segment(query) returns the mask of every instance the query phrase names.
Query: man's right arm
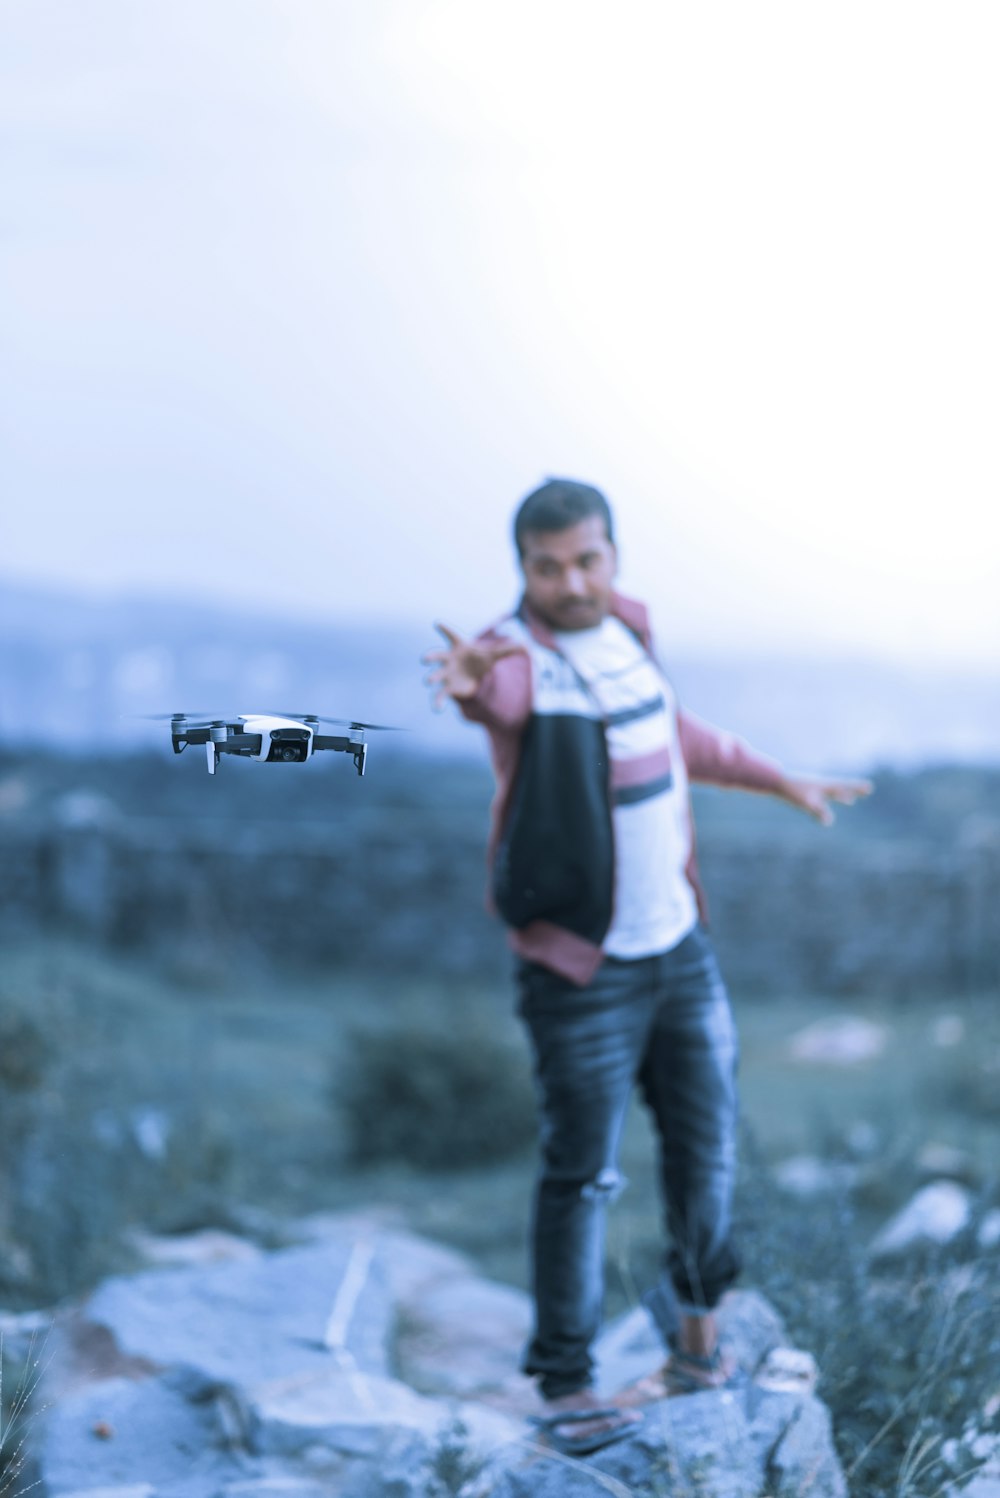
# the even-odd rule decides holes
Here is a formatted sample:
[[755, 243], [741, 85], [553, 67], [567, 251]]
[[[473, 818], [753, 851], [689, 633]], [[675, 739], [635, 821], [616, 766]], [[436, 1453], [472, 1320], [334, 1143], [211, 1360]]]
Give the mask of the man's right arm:
[[426, 653], [424, 663], [432, 668], [425, 680], [434, 689], [433, 706], [440, 710], [447, 695], [455, 701], [466, 718], [494, 728], [514, 731], [524, 726], [531, 712], [531, 664], [527, 651], [517, 642], [491, 631], [473, 640], [466, 640], [444, 625], [436, 624], [449, 648]]

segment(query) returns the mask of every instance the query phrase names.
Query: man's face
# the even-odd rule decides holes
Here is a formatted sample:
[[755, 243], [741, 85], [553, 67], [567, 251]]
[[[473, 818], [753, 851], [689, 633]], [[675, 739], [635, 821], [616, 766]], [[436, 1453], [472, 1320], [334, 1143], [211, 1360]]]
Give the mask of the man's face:
[[617, 552], [607, 535], [602, 517], [591, 516], [566, 529], [552, 532], [527, 532], [521, 562], [525, 583], [525, 595], [530, 608], [552, 629], [568, 631], [589, 628], [600, 624], [610, 611], [613, 583], [617, 569]]

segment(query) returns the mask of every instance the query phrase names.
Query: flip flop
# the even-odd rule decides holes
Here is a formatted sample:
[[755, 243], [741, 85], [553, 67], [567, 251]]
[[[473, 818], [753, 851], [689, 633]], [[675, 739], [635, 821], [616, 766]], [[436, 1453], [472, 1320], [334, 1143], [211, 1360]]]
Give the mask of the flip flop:
[[[543, 1434], [547, 1443], [563, 1455], [574, 1457], [589, 1455], [626, 1438], [637, 1431], [642, 1422], [625, 1418], [621, 1407], [610, 1406], [602, 1408], [584, 1408], [559, 1412], [548, 1416], [532, 1416], [531, 1421]], [[558, 1427], [612, 1420], [618, 1423], [585, 1434], [561, 1433]]]

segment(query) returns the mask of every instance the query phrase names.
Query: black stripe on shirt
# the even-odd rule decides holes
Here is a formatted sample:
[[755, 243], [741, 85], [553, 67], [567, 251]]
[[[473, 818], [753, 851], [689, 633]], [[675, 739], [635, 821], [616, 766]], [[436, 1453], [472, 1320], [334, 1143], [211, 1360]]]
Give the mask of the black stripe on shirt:
[[665, 700], [663, 694], [659, 694], [654, 698], [640, 704], [609, 713], [604, 720], [608, 726], [617, 726], [651, 716], [665, 707]]
[[613, 790], [611, 796], [612, 804], [616, 806], [633, 805], [662, 794], [673, 786], [673, 775], [669, 771], [656, 779], [637, 785], [617, 787]]

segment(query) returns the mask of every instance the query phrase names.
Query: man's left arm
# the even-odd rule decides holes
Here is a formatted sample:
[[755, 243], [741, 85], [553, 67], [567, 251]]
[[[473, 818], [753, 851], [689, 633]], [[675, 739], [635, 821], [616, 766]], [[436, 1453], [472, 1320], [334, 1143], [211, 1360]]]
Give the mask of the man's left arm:
[[823, 825], [830, 825], [834, 817], [831, 803], [848, 805], [871, 792], [872, 784], [867, 780], [802, 774], [787, 771], [775, 760], [758, 752], [737, 735], [717, 728], [681, 709], [677, 719], [682, 751], [690, 780], [771, 794], [812, 816]]

